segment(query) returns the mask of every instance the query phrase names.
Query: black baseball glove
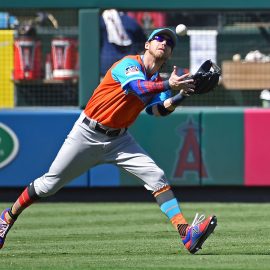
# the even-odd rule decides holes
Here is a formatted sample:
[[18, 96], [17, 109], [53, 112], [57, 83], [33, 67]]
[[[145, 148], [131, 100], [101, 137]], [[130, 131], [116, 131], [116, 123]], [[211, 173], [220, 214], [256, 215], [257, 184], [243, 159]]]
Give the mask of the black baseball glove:
[[[194, 94], [202, 94], [207, 93], [214, 90], [214, 89], [217, 85], [219, 81], [219, 77], [221, 74], [221, 69], [214, 63], [210, 60], [206, 60], [200, 67], [196, 73], [190, 77], [194, 79], [194, 83], [195, 87], [194, 90]], [[213, 71], [210, 71], [211, 67]]]

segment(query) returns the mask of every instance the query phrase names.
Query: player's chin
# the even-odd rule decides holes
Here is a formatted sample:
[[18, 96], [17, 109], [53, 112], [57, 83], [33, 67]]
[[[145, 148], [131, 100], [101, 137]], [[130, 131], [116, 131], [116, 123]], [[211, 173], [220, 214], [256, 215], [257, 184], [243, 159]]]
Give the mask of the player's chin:
[[161, 60], [165, 61], [169, 58], [169, 54], [168, 56], [164, 51], [161, 50], [156, 53], [156, 58], [157, 60]]

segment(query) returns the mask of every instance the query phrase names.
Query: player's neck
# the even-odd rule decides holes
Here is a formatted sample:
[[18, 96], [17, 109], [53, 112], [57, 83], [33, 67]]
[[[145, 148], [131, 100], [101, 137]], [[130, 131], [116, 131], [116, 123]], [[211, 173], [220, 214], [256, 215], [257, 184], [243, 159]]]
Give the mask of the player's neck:
[[161, 67], [163, 65], [164, 61], [160, 61], [154, 58], [152, 55], [145, 53], [143, 59], [144, 66], [147, 74], [150, 75], [152, 75], [156, 73]]

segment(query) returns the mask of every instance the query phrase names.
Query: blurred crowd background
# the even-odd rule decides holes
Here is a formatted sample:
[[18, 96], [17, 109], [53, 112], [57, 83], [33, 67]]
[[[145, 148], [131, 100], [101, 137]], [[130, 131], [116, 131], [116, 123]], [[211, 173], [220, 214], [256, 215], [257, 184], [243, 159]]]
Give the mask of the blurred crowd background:
[[[268, 91], [270, 87], [270, 12], [261, 10], [235, 12], [229, 11], [141, 11], [103, 10], [100, 14], [100, 63], [99, 67], [101, 80], [111, 64], [128, 54], [140, 53], [143, 49], [146, 37], [154, 28], [167, 27], [174, 29], [179, 24], [185, 24], [188, 28], [187, 34], [179, 37], [179, 41], [173, 56], [163, 68], [162, 74], [165, 78], [171, 70], [173, 65], [177, 65], [181, 72], [194, 72], [200, 63], [210, 58], [222, 68], [222, 76], [217, 91], [203, 96], [185, 100], [183, 106], [266, 106], [270, 95]], [[0, 13], [0, 54], [2, 63], [0, 69], [1, 88], [0, 99], [0, 107], [43, 106], [78, 106], [79, 93], [78, 88], [80, 78], [79, 74], [80, 66], [79, 59], [80, 47], [79, 40], [78, 9], [52, 9], [46, 10], [26, 9], [4, 10]]]

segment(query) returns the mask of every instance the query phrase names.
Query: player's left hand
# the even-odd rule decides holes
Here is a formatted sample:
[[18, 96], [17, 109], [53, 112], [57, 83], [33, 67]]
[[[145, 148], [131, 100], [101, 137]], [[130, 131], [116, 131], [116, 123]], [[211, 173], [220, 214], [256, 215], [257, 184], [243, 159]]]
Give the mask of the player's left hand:
[[[195, 93], [195, 89], [193, 88], [185, 88], [187, 89], [183, 89], [178, 92], [183, 96], [190, 96], [194, 94]], [[194, 85], [193, 87], [195, 87]]]

